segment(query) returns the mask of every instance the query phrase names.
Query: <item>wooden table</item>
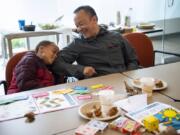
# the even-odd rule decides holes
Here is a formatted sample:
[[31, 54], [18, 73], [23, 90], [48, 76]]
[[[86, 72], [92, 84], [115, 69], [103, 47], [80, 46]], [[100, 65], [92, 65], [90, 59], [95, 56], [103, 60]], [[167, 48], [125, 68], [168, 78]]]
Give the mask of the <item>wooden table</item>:
[[[36, 119], [35, 122], [28, 124], [30, 123], [25, 123], [25, 118], [16, 119], [16, 120], [5, 121], [0, 123], [0, 135], [15, 135], [13, 134], [20, 135], [50, 135], [63, 132], [70, 130], [75, 129], [80, 125], [88, 121], [86, 120], [85, 120], [79, 116], [78, 111], [78, 106], [74, 108], [68, 109], [49, 113], [36, 115]], [[60, 85], [44, 88], [26, 92], [30, 94], [35, 92], [55, 90], [62, 88], [68, 88], [79, 85], [82, 86], [90, 86], [99, 83], [103, 83], [104, 85], [108, 85], [113, 86], [116, 92], [119, 93], [124, 93], [124, 89], [123, 80], [127, 80], [128, 78], [118, 73], [106, 76], [83, 80], [81, 81]]]
[[[159, 27], [155, 27], [151, 29], [141, 29], [134, 26], [135, 28], [136, 29], [132, 32], [137, 32], [147, 34], [153, 34], [161, 32], [162, 34], [163, 30], [163, 29]], [[124, 31], [124, 27], [122, 26], [117, 26], [119, 27], [113, 27], [108, 29], [111, 31], [117, 31], [123, 33], [121, 34], [126, 34], [126, 32], [124, 33], [123, 29]]]
[[144, 29], [136, 28], [136, 32], [138, 32], [146, 34], [150, 34], [159, 32], [163, 32], [163, 29], [158, 27], [154, 27], [156, 28], [148, 29]]
[[176, 100], [180, 100], [180, 62], [178, 62], [176, 63], [163, 65], [147, 68], [136, 70], [122, 73], [125, 75], [131, 78], [136, 79], [134, 78], [147, 77], [152, 77], [164, 80], [168, 85], [167, 89], [158, 92], [160, 92], [160, 93], [170, 97]]
[[[36, 116], [36, 120], [32, 123], [25, 123], [25, 118], [22, 118], [13, 120], [5, 121], [0, 123], [0, 135], [70, 135], [74, 134], [74, 130], [82, 124], [87, 123], [88, 121], [80, 117], [78, 113], [78, 107], [77, 107], [69, 109], [46, 113], [44, 114], [40, 114]], [[129, 81], [130, 81], [128, 77], [123, 75], [119, 73], [115, 73], [117, 74], [113, 74], [105, 76], [89, 79], [84, 80], [72, 83], [64, 84], [35, 90], [26, 92], [28, 94], [34, 93], [35, 92], [46, 91], [55, 90], [63, 88], [68, 88], [76, 86], [90, 86], [99, 83], [103, 83], [104, 85], [108, 85], [113, 86], [114, 89], [116, 93], [123, 93], [125, 92], [124, 88], [124, 80]], [[180, 108], [179, 104], [178, 104], [169, 98], [163, 95], [156, 92], [153, 95], [152, 99], [149, 99], [148, 102], [150, 103], [154, 101], [159, 101], [170, 104], [180, 109]], [[121, 133], [108, 129], [107, 131], [102, 134], [104, 135], [118, 135]], [[86, 101], [83, 101], [79, 102], [80, 105], [85, 102], [88, 102]]]
[[[154, 94], [153, 92], [153, 97], [148, 100], [148, 103], [151, 103], [157, 101], [172, 105], [173, 106], [179, 109], [180, 109], [180, 104], [177, 102], [175, 102], [171, 99], [166, 96], [163, 95], [159, 93], [155, 92]], [[75, 128], [71, 130], [68, 130], [56, 133], [55, 135], [73, 135], [75, 131], [76, 128]], [[103, 134], [103, 135], [120, 135], [122, 134], [118, 132], [110, 129], [107, 129]], [[83, 122], [81, 124], [85, 123], [84, 122], [84, 119]], [[98, 135], [102, 135], [102, 134], [98, 134]]]

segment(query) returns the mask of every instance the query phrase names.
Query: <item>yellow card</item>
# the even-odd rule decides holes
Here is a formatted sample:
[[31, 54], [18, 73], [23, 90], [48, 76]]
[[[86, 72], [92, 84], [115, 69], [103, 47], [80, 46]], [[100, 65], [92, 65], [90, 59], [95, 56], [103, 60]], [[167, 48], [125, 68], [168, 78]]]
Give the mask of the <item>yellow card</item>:
[[95, 84], [97, 85], [93, 85], [92, 84], [91, 89], [96, 89], [104, 87], [104, 85], [102, 84]]
[[69, 88], [70, 89], [66, 89], [56, 90], [51, 93], [55, 94], [64, 94], [71, 93], [73, 90]]

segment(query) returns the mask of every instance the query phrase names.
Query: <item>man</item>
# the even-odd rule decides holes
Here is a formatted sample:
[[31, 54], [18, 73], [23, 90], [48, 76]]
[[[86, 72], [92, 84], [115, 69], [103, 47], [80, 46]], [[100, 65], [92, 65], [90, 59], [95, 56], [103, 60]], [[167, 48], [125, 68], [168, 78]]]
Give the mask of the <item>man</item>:
[[[128, 43], [120, 34], [115, 32], [111, 32], [102, 27], [98, 25], [98, 18], [93, 8], [89, 6], [81, 6], [74, 11], [75, 15], [74, 20], [78, 32], [81, 34], [79, 38], [75, 38], [73, 42], [68, 46], [61, 50], [59, 55], [54, 64], [53, 69], [55, 73], [60, 75], [63, 71], [66, 75], [74, 76], [80, 79], [86, 78], [103, 75], [113, 73], [122, 72], [128, 70], [136, 69], [138, 66], [137, 57], [132, 47]], [[74, 65], [72, 63], [76, 61], [78, 63]]]

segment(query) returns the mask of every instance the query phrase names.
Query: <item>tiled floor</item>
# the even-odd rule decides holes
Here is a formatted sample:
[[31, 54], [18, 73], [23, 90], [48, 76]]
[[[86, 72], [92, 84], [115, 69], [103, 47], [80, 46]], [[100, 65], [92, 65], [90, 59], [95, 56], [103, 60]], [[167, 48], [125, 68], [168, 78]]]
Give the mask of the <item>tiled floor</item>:
[[[179, 34], [169, 35], [165, 37], [164, 48], [166, 51], [177, 52], [175, 53], [180, 53], [180, 32]], [[162, 37], [154, 37], [152, 38], [151, 38], [153, 42], [154, 47], [155, 51], [156, 49], [161, 50], [162, 50]], [[1, 57], [0, 60], [0, 72], [1, 70], [0, 80], [4, 80], [5, 78], [5, 65], [6, 67], [7, 60], [2, 59]], [[162, 62], [161, 57], [162, 59], [162, 55], [158, 55], [160, 54], [156, 55], [155, 63], [160, 63]], [[3, 87], [4, 86], [0, 85], [0, 95], [3, 95], [4, 94]]]

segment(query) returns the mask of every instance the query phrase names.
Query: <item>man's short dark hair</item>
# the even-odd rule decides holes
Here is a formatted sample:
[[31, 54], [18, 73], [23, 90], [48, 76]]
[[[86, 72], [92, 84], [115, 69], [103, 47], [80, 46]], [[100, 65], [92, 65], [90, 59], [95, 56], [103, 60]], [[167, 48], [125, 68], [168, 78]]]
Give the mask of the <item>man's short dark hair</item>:
[[76, 13], [80, 11], [81, 10], [83, 10], [87, 13], [92, 17], [95, 16], [97, 20], [98, 20], [98, 19], [97, 15], [95, 11], [92, 7], [87, 5], [88, 6], [81, 6], [74, 10], [74, 13]]

